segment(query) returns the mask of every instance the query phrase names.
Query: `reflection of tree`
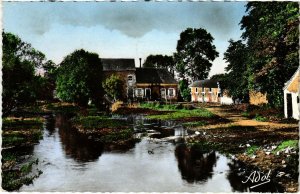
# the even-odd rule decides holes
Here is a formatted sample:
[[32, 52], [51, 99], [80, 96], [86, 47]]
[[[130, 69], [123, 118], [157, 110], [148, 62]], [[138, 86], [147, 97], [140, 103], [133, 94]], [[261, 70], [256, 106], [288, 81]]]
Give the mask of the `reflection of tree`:
[[216, 163], [217, 159], [216, 154], [214, 151], [209, 153], [204, 153], [191, 148], [189, 148], [185, 145], [183, 144], [176, 147], [175, 154], [178, 161], [178, 166], [180, 170], [183, 179], [190, 183], [201, 181], [206, 181], [207, 179], [212, 177], [213, 167]]
[[238, 161], [232, 160], [228, 165], [230, 169], [228, 174], [227, 177], [232, 188], [233, 193], [234, 192], [283, 192], [283, 187], [273, 182], [271, 176], [271, 182], [266, 184], [261, 185], [257, 187], [250, 189], [250, 187], [260, 183], [251, 183], [251, 180], [246, 183], [242, 183], [242, 181], [248, 180], [246, 176], [248, 176], [254, 171], [259, 169], [255, 169], [252, 167], [248, 166], [248, 167], [244, 164]]
[[85, 135], [81, 134], [76, 131], [76, 129], [72, 129], [70, 124], [68, 123], [66, 119], [58, 115], [56, 124], [58, 125], [60, 138], [64, 148], [66, 155], [68, 155], [77, 160], [83, 162], [96, 160], [102, 154], [103, 150], [103, 146], [101, 143], [93, 141], [94, 140], [90, 139]]
[[46, 119], [45, 124], [45, 128], [49, 133], [50, 136], [54, 134], [53, 133], [55, 132], [55, 117], [54, 119], [53, 115], [49, 115]]

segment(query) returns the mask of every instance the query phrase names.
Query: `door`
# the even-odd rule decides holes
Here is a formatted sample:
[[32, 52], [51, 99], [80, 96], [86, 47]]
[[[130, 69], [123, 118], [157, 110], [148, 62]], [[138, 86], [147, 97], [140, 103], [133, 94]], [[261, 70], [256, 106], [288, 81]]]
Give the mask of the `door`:
[[151, 98], [151, 89], [150, 88], [146, 88], [145, 91], [147, 100], [150, 100]]
[[286, 98], [287, 100], [287, 117], [289, 118], [293, 116], [293, 109], [292, 102], [292, 98], [291, 94], [287, 94]]

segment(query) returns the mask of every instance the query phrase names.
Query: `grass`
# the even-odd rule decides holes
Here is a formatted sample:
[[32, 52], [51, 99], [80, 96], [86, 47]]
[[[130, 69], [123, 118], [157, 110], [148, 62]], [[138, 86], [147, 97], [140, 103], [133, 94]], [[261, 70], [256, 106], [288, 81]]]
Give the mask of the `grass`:
[[3, 118], [3, 127], [4, 129], [11, 128], [33, 128], [42, 127], [43, 123], [43, 119], [39, 117], [35, 118], [31, 118], [22, 120], [18, 119], [11, 118], [7, 117], [9, 118]]
[[260, 149], [260, 147], [255, 145], [252, 146], [246, 149], [246, 154], [250, 156], [254, 155], [256, 152], [256, 151]]
[[298, 149], [298, 140], [286, 140], [288, 141], [284, 141], [279, 144], [276, 149], [271, 152], [275, 153], [279, 151], [281, 151], [287, 148], [288, 147], [295, 149]]
[[123, 140], [127, 140], [132, 139], [134, 130], [132, 129], [123, 129], [123, 130], [112, 132], [108, 134], [101, 137], [100, 140], [101, 141], [105, 143], [107, 143]]
[[204, 126], [208, 124], [206, 121], [196, 121], [194, 122], [189, 122], [183, 123], [183, 126], [188, 127], [195, 127]]
[[78, 124], [87, 129], [104, 128], [110, 128], [123, 127], [127, 125], [126, 121], [120, 120], [112, 119], [106, 116], [88, 116], [84, 117], [76, 117], [73, 119], [71, 120], [75, 123], [73, 124]]
[[147, 118], [152, 119], [168, 120], [177, 119], [187, 118], [194, 117], [211, 118], [215, 116], [214, 114], [209, 111], [205, 109], [201, 108], [202, 109], [187, 110], [183, 109], [177, 110], [173, 112], [169, 112], [165, 114], [159, 115], [151, 115], [147, 116]]
[[258, 114], [255, 114], [257, 115], [253, 118], [257, 121], [263, 122], [267, 122], [268, 120], [269, 119]]
[[241, 115], [248, 118], [250, 117], [250, 113], [245, 111], [246, 112], [242, 112]]

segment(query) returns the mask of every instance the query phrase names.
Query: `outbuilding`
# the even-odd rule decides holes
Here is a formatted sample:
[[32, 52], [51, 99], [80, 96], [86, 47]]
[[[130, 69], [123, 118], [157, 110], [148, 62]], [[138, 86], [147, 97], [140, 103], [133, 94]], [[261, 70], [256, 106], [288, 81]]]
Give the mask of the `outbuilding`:
[[286, 118], [293, 118], [299, 120], [299, 78], [299, 69], [300, 71], [299, 67], [297, 70], [288, 82], [287, 81], [283, 89], [284, 91], [284, 114]]

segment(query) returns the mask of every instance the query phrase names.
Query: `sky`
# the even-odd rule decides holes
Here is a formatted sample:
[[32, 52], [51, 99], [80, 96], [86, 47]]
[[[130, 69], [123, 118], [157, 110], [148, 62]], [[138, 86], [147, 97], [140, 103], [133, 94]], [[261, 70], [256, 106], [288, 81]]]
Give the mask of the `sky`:
[[205, 28], [214, 38], [214, 44], [220, 56], [213, 61], [213, 65], [211, 69], [210, 76], [218, 73], [223, 73], [227, 63], [223, 60], [223, 54], [229, 45], [228, 39], [239, 40], [242, 33], [239, 23], [243, 15], [245, 15], [245, 2], [54, 2], [3, 2], [3, 27], [6, 32], [10, 32], [17, 35], [24, 41], [29, 43], [36, 49], [44, 53], [49, 61], [51, 60], [58, 64], [62, 61], [64, 57], [77, 49], [83, 48], [88, 51], [97, 53], [100, 58], [135, 58], [137, 67], [139, 64], [138, 57], [144, 61], [148, 55], [153, 54], [173, 55], [176, 50], [176, 46], [181, 32], [188, 28]]

